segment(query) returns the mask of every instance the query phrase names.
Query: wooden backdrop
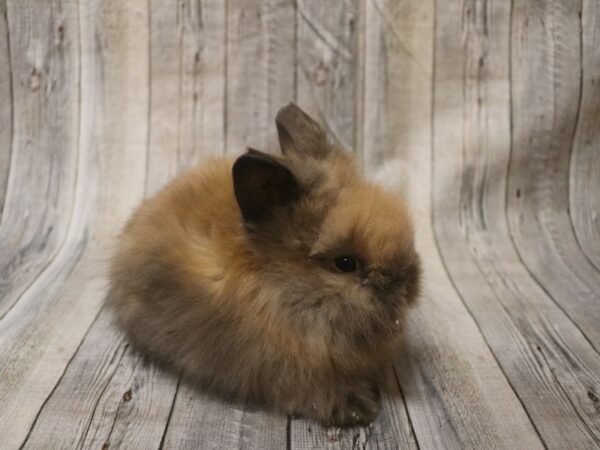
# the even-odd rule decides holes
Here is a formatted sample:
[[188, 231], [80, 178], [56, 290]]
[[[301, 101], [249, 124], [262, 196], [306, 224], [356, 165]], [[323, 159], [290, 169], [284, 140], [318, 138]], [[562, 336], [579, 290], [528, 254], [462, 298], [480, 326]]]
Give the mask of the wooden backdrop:
[[[398, 448], [599, 448], [600, 435], [600, 1], [589, 0], [0, 0], [0, 448], [199, 448], [203, 449]], [[274, 113], [291, 99], [321, 119], [333, 134], [356, 153], [366, 171], [391, 184], [406, 184], [413, 204], [426, 277], [424, 295], [411, 317], [406, 347], [394, 363], [397, 393], [385, 399], [380, 417], [371, 427], [342, 430], [214, 401], [143, 361], [115, 329], [103, 305], [106, 263], [114, 238], [133, 206], [183, 169], [209, 155], [242, 152], [246, 146], [276, 149]]]

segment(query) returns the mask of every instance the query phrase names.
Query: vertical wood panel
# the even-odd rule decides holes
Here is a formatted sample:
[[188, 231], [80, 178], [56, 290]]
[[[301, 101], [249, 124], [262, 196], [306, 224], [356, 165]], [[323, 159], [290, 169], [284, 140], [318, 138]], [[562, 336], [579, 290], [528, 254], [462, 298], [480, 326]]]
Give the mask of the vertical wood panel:
[[537, 4], [516, 1], [514, 5], [512, 76], [512, 125], [513, 131], [511, 161], [509, 171], [507, 203], [509, 224], [518, 252], [532, 274], [544, 287], [558, 304], [579, 327], [596, 348], [600, 351], [600, 291], [600, 273], [588, 260], [577, 244], [569, 213], [569, 168], [571, 152], [581, 98], [581, 2], [548, 1]]
[[[313, 0], [130, 0], [0, 0], [0, 361], [0, 447], [181, 448], [541, 448], [584, 448], [600, 446], [598, 403], [600, 388], [599, 273], [600, 105], [600, 7], [596, 0], [488, 1], [345, 0], [336, 3]], [[242, 152], [247, 145], [278, 153], [274, 116], [279, 108], [293, 99], [317, 118], [348, 148], [355, 148], [369, 176], [409, 195], [417, 223], [417, 242], [425, 267], [424, 294], [409, 319], [406, 343], [397, 356], [379, 418], [369, 427], [339, 429], [222, 402], [141, 358], [101, 308], [106, 286], [105, 270], [116, 232], [144, 195], [151, 195], [180, 171], [210, 155]]]
[[[582, 334], [529, 274], [514, 250], [507, 225], [506, 210], [507, 171], [510, 154], [510, 74], [514, 83], [522, 83], [514, 71], [509, 72], [510, 45], [527, 45], [527, 34], [523, 35], [516, 27], [540, 27], [540, 17], [525, 17], [524, 3], [516, 3], [511, 15], [508, 5], [474, 1], [460, 6], [452, 3], [438, 4], [437, 23], [434, 128], [434, 225], [447, 269], [505, 373], [547, 446], [555, 448], [592, 446], [598, 443], [598, 424], [586, 386], [596, 386], [600, 369], [598, 355]], [[512, 68], [533, 62], [535, 71], [526, 75], [532, 79], [543, 79], [546, 66], [536, 62], [534, 49], [529, 53], [517, 53], [521, 59], [511, 59]], [[527, 4], [537, 8], [541, 3]], [[513, 36], [523, 36], [518, 42]]]
[[[0, 318], [8, 311], [49, 262], [63, 241], [72, 207], [77, 163], [79, 89], [77, 76], [79, 64], [77, 33], [77, 12], [60, 1], [44, 2], [29, 0], [4, 2], [7, 14], [1, 19], [10, 25], [10, 62], [0, 70], [10, 69], [12, 73], [1, 83], [4, 89], [12, 85], [13, 92], [1, 110], [12, 115], [2, 126], [0, 136], [2, 148], [0, 160], [8, 163], [8, 152], [12, 146], [8, 182], [5, 194], [0, 232]], [[5, 181], [6, 174], [0, 176], [0, 182]]]
[[[146, 194], [152, 194], [177, 173], [203, 156], [223, 152], [223, 115], [224, 92], [218, 90], [223, 83], [219, 60], [224, 58], [224, 5], [212, 2], [192, 5], [188, 2], [176, 2], [164, 7], [164, 3], [138, 13], [149, 14], [150, 50], [149, 76], [150, 120], [146, 182]], [[80, 445], [85, 448], [97, 448], [107, 445], [113, 448], [157, 448], [162, 441], [177, 390], [177, 378], [158, 367], [143, 361], [138, 354], [110, 321], [111, 311], [106, 310], [100, 314], [57, 388], [43, 409], [27, 444], [31, 448], [61, 442], [66, 446]], [[70, 407], [77, 413], [57, 419], [66, 399], [70, 399]], [[146, 24], [136, 21], [132, 32]], [[115, 14], [120, 11], [114, 5], [109, 12]], [[116, 38], [112, 29], [107, 38]], [[107, 22], [113, 24], [114, 18], [109, 17]]]
[[49, 446], [65, 448], [100, 448], [107, 444], [110, 448], [157, 448], [161, 440], [175, 392], [176, 380], [168, 373], [151, 366], [134, 351], [120, 333], [115, 331], [110, 312], [103, 310], [57, 386], [41, 411], [24, 448], [43, 448]]
[[226, 151], [231, 154], [241, 153], [249, 146], [264, 150], [278, 151], [274, 118], [279, 108], [295, 97], [295, 15], [294, 0], [268, 0], [260, 2], [250, 2], [243, 0], [227, 0], [227, 115]]
[[[224, 132], [227, 153], [241, 153], [248, 145], [272, 151], [276, 145], [274, 117], [279, 107], [292, 99], [294, 78], [293, 65], [294, 32], [293, 1], [283, 0], [255, 3], [228, 0], [226, 7], [220, 8], [225, 2], [207, 2], [202, 4], [203, 24], [213, 40], [207, 43], [207, 50], [212, 45], [211, 54], [215, 64], [206, 66], [204, 73], [208, 80], [206, 93], [210, 102], [205, 108], [214, 108], [218, 102], [224, 102], [226, 128]], [[287, 417], [261, 411], [253, 411], [217, 400], [195, 388], [185, 381], [181, 381], [164, 438], [164, 448], [223, 448], [276, 449], [285, 448]], [[217, 72], [220, 61], [219, 54], [224, 58], [226, 90], [225, 96], [218, 98], [213, 86], [223, 74]], [[215, 37], [226, 23], [225, 41], [221, 42]], [[219, 114], [215, 108], [207, 118]], [[220, 126], [219, 120], [207, 126]], [[214, 146], [223, 148], [222, 144]], [[222, 20], [221, 13], [226, 15]]]
[[0, 103], [0, 224], [1, 222], [2, 214], [8, 178], [11, 151], [12, 147], [13, 113], [13, 99], [12, 80], [9, 35], [9, 31], [7, 19], [7, 9], [6, 0], [0, 0], [0, 98], [2, 101]]
[[355, 92], [355, 79], [358, 68], [357, 47], [357, 25], [360, 1], [323, 2], [318, 0], [298, 0], [297, 5], [298, 40], [297, 45], [297, 99], [300, 106], [327, 126], [330, 133], [335, 137], [349, 150], [354, 150], [356, 97]]
[[[0, 397], [2, 404], [0, 411], [0, 435], [6, 448], [18, 447], [26, 437], [40, 409], [63, 375], [66, 368], [101, 306], [105, 290], [104, 266], [106, 262], [108, 245], [117, 227], [141, 198], [143, 191], [147, 129], [148, 81], [146, 72], [137, 69], [148, 61], [145, 4], [130, 2], [122, 7], [104, 2], [92, 3], [78, 3], [80, 21], [68, 25], [76, 27], [72, 32], [81, 36], [81, 70], [75, 70], [75, 75], [81, 74], [81, 90], [79, 148], [76, 188], [74, 206], [65, 243], [49, 265], [0, 323], [0, 358], [11, 363], [0, 366]], [[70, 14], [77, 12], [70, 7]]]
[[600, 89], [600, 26], [600, 4], [593, 0], [584, 0], [582, 5], [581, 28], [581, 97], [579, 106], [577, 127], [572, 150], [569, 191], [570, 195], [570, 207], [574, 228], [582, 250], [588, 257], [598, 270], [600, 270], [600, 194], [600, 133], [600, 97], [598, 93]]
[[[373, 173], [375, 169], [400, 163], [406, 166], [409, 154], [428, 148], [430, 141], [430, 117], [433, 33], [433, 2], [366, 0], [366, 36], [364, 68], [364, 121], [362, 125], [364, 137], [363, 151], [366, 172]], [[407, 173], [393, 173], [389, 177], [408, 177]], [[406, 180], [397, 180], [403, 184], [408, 184]]]
[[154, 186], [147, 191], [149, 196], [175, 176], [177, 172], [197, 162], [206, 156], [222, 154], [224, 150], [225, 116], [225, 2], [218, 0], [205, 0], [201, 2], [184, 1], [170, 2], [150, 0], [150, 73], [151, 93], [148, 180]]
[[[420, 448], [540, 448], [540, 442], [523, 409], [453, 287], [439, 257], [431, 224], [431, 132], [434, 22], [434, 2], [397, 2], [367, 1], [367, 33], [365, 69], [364, 158], [365, 167], [374, 178], [394, 190], [407, 193], [415, 216], [417, 235], [417, 246], [423, 260], [424, 274], [424, 291], [419, 303], [409, 316], [408, 331], [404, 346], [396, 361], [396, 368], [408, 409], [408, 414]], [[437, 22], [443, 31], [446, 24]]]

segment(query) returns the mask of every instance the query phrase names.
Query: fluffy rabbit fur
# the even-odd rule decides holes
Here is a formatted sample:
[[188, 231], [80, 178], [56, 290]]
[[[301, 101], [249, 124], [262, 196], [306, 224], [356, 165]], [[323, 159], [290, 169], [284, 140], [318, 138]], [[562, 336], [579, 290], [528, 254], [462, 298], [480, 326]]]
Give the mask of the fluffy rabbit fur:
[[263, 405], [286, 414], [299, 414], [326, 424], [349, 425], [372, 422], [379, 408], [379, 389], [382, 375], [398, 344], [404, 315], [418, 294], [420, 267], [413, 240], [413, 227], [403, 200], [364, 180], [349, 154], [330, 141], [321, 127], [293, 103], [281, 109], [276, 118], [282, 153], [279, 157], [252, 150], [236, 159], [214, 159], [181, 176], [137, 209], [122, 233], [111, 269], [111, 289], [107, 301], [115, 308], [119, 322], [139, 347], [183, 373], [210, 391], [230, 399]]

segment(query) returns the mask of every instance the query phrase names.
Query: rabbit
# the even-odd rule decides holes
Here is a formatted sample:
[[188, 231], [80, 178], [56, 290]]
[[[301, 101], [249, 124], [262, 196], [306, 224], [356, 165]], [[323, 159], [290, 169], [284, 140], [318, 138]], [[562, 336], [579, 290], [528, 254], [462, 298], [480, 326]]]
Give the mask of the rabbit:
[[282, 154], [277, 156], [251, 149], [236, 159], [220, 158], [209, 160], [174, 180], [136, 210], [122, 232], [111, 264], [108, 300], [119, 323], [138, 348], [187, 376], [207, 391], [232, 401], [261, 406], [280, 413], [313, 419], [325, 425], [346, 426], [371, 423], [378, 414], [382, 375], [399, 346], [405, 315], [418, 296], [421, 266], [414, 244], [414, 227], [404, 200], [363, 178], [351, 155], [330, 139], [322, 127], [292, 102], [278, 112], [275, 120]]

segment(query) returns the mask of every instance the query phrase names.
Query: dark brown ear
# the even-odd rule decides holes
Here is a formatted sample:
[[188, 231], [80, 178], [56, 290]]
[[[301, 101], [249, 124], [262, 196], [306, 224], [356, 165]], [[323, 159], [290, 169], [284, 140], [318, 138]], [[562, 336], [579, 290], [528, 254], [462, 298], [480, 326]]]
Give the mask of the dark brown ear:
[[271, 156], [250, 148], [247, 153], [239, 157], [235, 162], [232, 170], [235, 196], [244, 219], [251, 222], [260, 220], [269, 214], [273, 208], [285, 205], [298, 196], [298, 185], [296, 179], [287, 167]]
[[280, 109], [276, 117], [276, 122], [282, 154], [294, 153], [308, 155], [321, 159], [326, 157], [331, 150], [331, 146], [328, 144], [327, 135], [320, 125], [294, 103], [289, 103], [288, 105]]

